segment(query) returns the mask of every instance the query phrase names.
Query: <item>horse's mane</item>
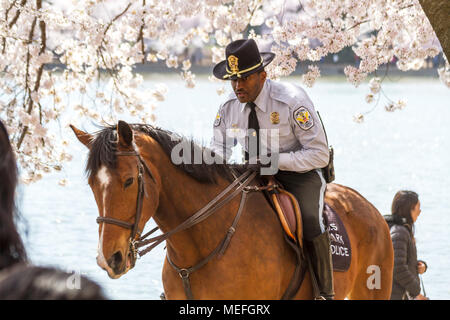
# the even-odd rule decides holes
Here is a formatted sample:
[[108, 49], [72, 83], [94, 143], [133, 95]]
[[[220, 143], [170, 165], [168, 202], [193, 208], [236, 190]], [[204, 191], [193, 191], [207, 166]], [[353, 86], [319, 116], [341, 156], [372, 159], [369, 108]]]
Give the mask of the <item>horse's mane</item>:
[[[117, 158], [116, 154], [117, 148], [117, 135], [116, 126], [107, 126], [95, 133], [95, 137], [90, 144], [90, 151], [86, 166], [86, 172], [89, 177], [96, 174], [103, 164], [110, 169], [115, 169]], [[131, 128], [136, 132], [140, 132], [149, 136], [157, 142], [158, 142], [164, 151], [170, 158], [173, 148], [182, 141], [187, 143], [191, 148], [191, 158], [193, 161], [195, 154], [203, 153], [207, 147], [199, 145], [192, 140], [182, 136], [173, 134], [172, 132], [146, 124], [130, 124]], [[175, 165], [198, 181], [208, 183], [215, 183], [218, 176], [223, 177], [229, 181], [233, 180], [232, 168], [226, 164], [206, 164], [203, 160], [201, 164], [183, 163]], [[177, 139], [173, 139], [176, 135]]]

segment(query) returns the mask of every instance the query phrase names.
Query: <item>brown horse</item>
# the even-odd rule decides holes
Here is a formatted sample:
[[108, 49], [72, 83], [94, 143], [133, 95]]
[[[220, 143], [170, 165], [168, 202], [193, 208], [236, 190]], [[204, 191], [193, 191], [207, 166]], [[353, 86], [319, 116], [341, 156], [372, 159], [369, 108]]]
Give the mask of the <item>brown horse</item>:
[[[120, 120], [117, 127], [104, 128], [95, 135], [88, 134], [71, 126], [79, 140], [90, 149], [87, 165], [88, 180], [99, 209], [99, 241], [97, 263], [113, 278], [118, 278], [130, 270], [135, 265], [135, 243], [148, 220], [152, 217], [163, 233], [174, 230], [200, 210], [234, 181], [230, 166], [216, 164], [208, 165], [204, 163], [195, 165], [184, 163], [174, 165], [170, 155], [179, 141], [170, 132], [147, 125], [130, 125]], [[271, 206], [261, 192], [247, 193], [246, 203], [240, 211], [241, 196], [236, 196], [205, 219], [181, 229], [166, 239], [167, 252], [162, 274], [165, 295], [167, 299], [187, 299], [187, 294], [179, 272], [194, 266], [216, 251], [235, 220], [236, 212], [241, 211], [239, 220], [233, 230], [234, 235], [222, 255], [214, 255], [189, 275], [189, 283], [194, 299], [280, 299], [289, 285], [296, 266], [296, 256], [284, 237], [281, 225]], [[388, 226], [376, 208], [357, 192], [347, 187], [336, 184], [328, 184], [325, 201], [338, 213], [346, 228], [352, 245], [351, 267], [345, 272], [334, 272], [335, 299], [390, 299], [393, 264], [393, 250]], [[310, 299], [314, 297], [309, 271], [305, 277], [294, 299]], [[369, 285], [376, 276], [378, 285]], [[179, 266], [178, 273], [172, 265]], [[204, 151], [208, 149], [193, 145]]]

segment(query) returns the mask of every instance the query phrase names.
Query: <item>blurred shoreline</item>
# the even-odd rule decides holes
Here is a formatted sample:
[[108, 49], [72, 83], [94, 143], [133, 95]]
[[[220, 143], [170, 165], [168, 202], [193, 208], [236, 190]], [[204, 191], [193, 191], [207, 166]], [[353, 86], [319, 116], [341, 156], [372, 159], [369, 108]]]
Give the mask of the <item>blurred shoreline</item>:
[[[368, 76], [374, 76], [383, 77], [387, 72], [387, 76], [416, 77], [429, 77], [438, 79], [439, 77], [436, 67], [431, 63], [427, 63], [427, 66], [419, 70], [413, 70], [403, 71], [397, 68], [394, 64], [384, 65], [380, 66], [377, 70]], [[180, 65], [178, 68], [168, 68], [165, 61], [155, 63], [137, 64], [133, 66], [133, 71], [140, 74], [145, 75], [155, 74], [178, 75], [183, 72]], [[344, 68], [349, 65], [356, 66], [356, 64], [348, 63], [317, 63], [320, 70], [321, 76], [345, 77]], [[197, 75], [212, 75], [213, 65], [193, 64], [189, 71]], [[295, 71], [288, 76], [300, 76], [308, 71], [308, 65], [312, 65], [312, 63], [299, 63]], [[45, 68], [49, 70], [54, 69], [61, 71], [66, 68], [63, 64], [54, 64], [47, 64]]]
[[[420, 77], [432, 77], [439, 78], [437, 71], [437, 68], [431, 67], [425, 68], [415, 71], [416, 70], [401, 71], [396, 66], [391, 64], [389, 67], [386, 65], [381, 66], [376, 72], [377, 75], [382, 77], [388, 70], [388, 75]], [[183, 71], [179, 69], [169, 69], [163, 61], [162, 63], [140, 64], [135, 66], [135, 71], [139, 73], [179, 73]], [[320, 63], [318, 65], [320, 70], [321, 76], [340, 76], [345, 77], [344, 70], [345, 67], [353, 64], [347, 63], [338, 64]], [[203, 74], [212, 75], [213, 66], [193, 65], [190, 70], [192, 72], [196, 74]], [[300, 76], [308, 71], [308, 66], [312, 63], [299, 63], [296, 69], [290, 76]]]

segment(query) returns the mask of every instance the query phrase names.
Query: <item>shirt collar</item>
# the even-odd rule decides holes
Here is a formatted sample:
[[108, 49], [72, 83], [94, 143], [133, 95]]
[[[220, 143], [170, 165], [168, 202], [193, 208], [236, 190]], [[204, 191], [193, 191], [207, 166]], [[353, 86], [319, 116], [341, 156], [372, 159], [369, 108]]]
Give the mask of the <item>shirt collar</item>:
[[[269, 81], [267, 80], [265, 80], [265, 82], [261, 91], [257, 97], [254, 101], [254, 102], [259, 109], [264, 112], [266, 112], [266, 106], [269, 95]], [[244, 112], [246, 104], [247, 103], [241, 103], [241, 112]]]

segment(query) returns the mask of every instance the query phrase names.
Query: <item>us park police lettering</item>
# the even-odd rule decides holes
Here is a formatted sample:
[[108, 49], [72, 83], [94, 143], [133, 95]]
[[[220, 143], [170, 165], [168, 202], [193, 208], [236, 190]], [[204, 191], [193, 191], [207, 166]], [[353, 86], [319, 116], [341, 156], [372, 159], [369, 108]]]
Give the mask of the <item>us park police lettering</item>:
[[329, 228], [329, 233], [332, 243], [336, 243], [335, 244], [331, 244], [331, 251], [333, 255], [344, 256], [349, 256], [349, 252], [347, 247], [345, 247], [345, 244], [343, 239], [341, 235], [334, 232], [338, 232], [338, 228], [336, 224], [332, 223], [330, 223]]
[[348, 270], [350, 266], [351, 260], [351, 244], [345, 227], [342, 221], [339, 217], [337, 213], [325, 202], [324, 208], [324, 212], [323, 216], [325, 224], [329, 233], [330, 239], [330, 247], [332, 258], [334, 271], [339, 271], [343, 272]]

